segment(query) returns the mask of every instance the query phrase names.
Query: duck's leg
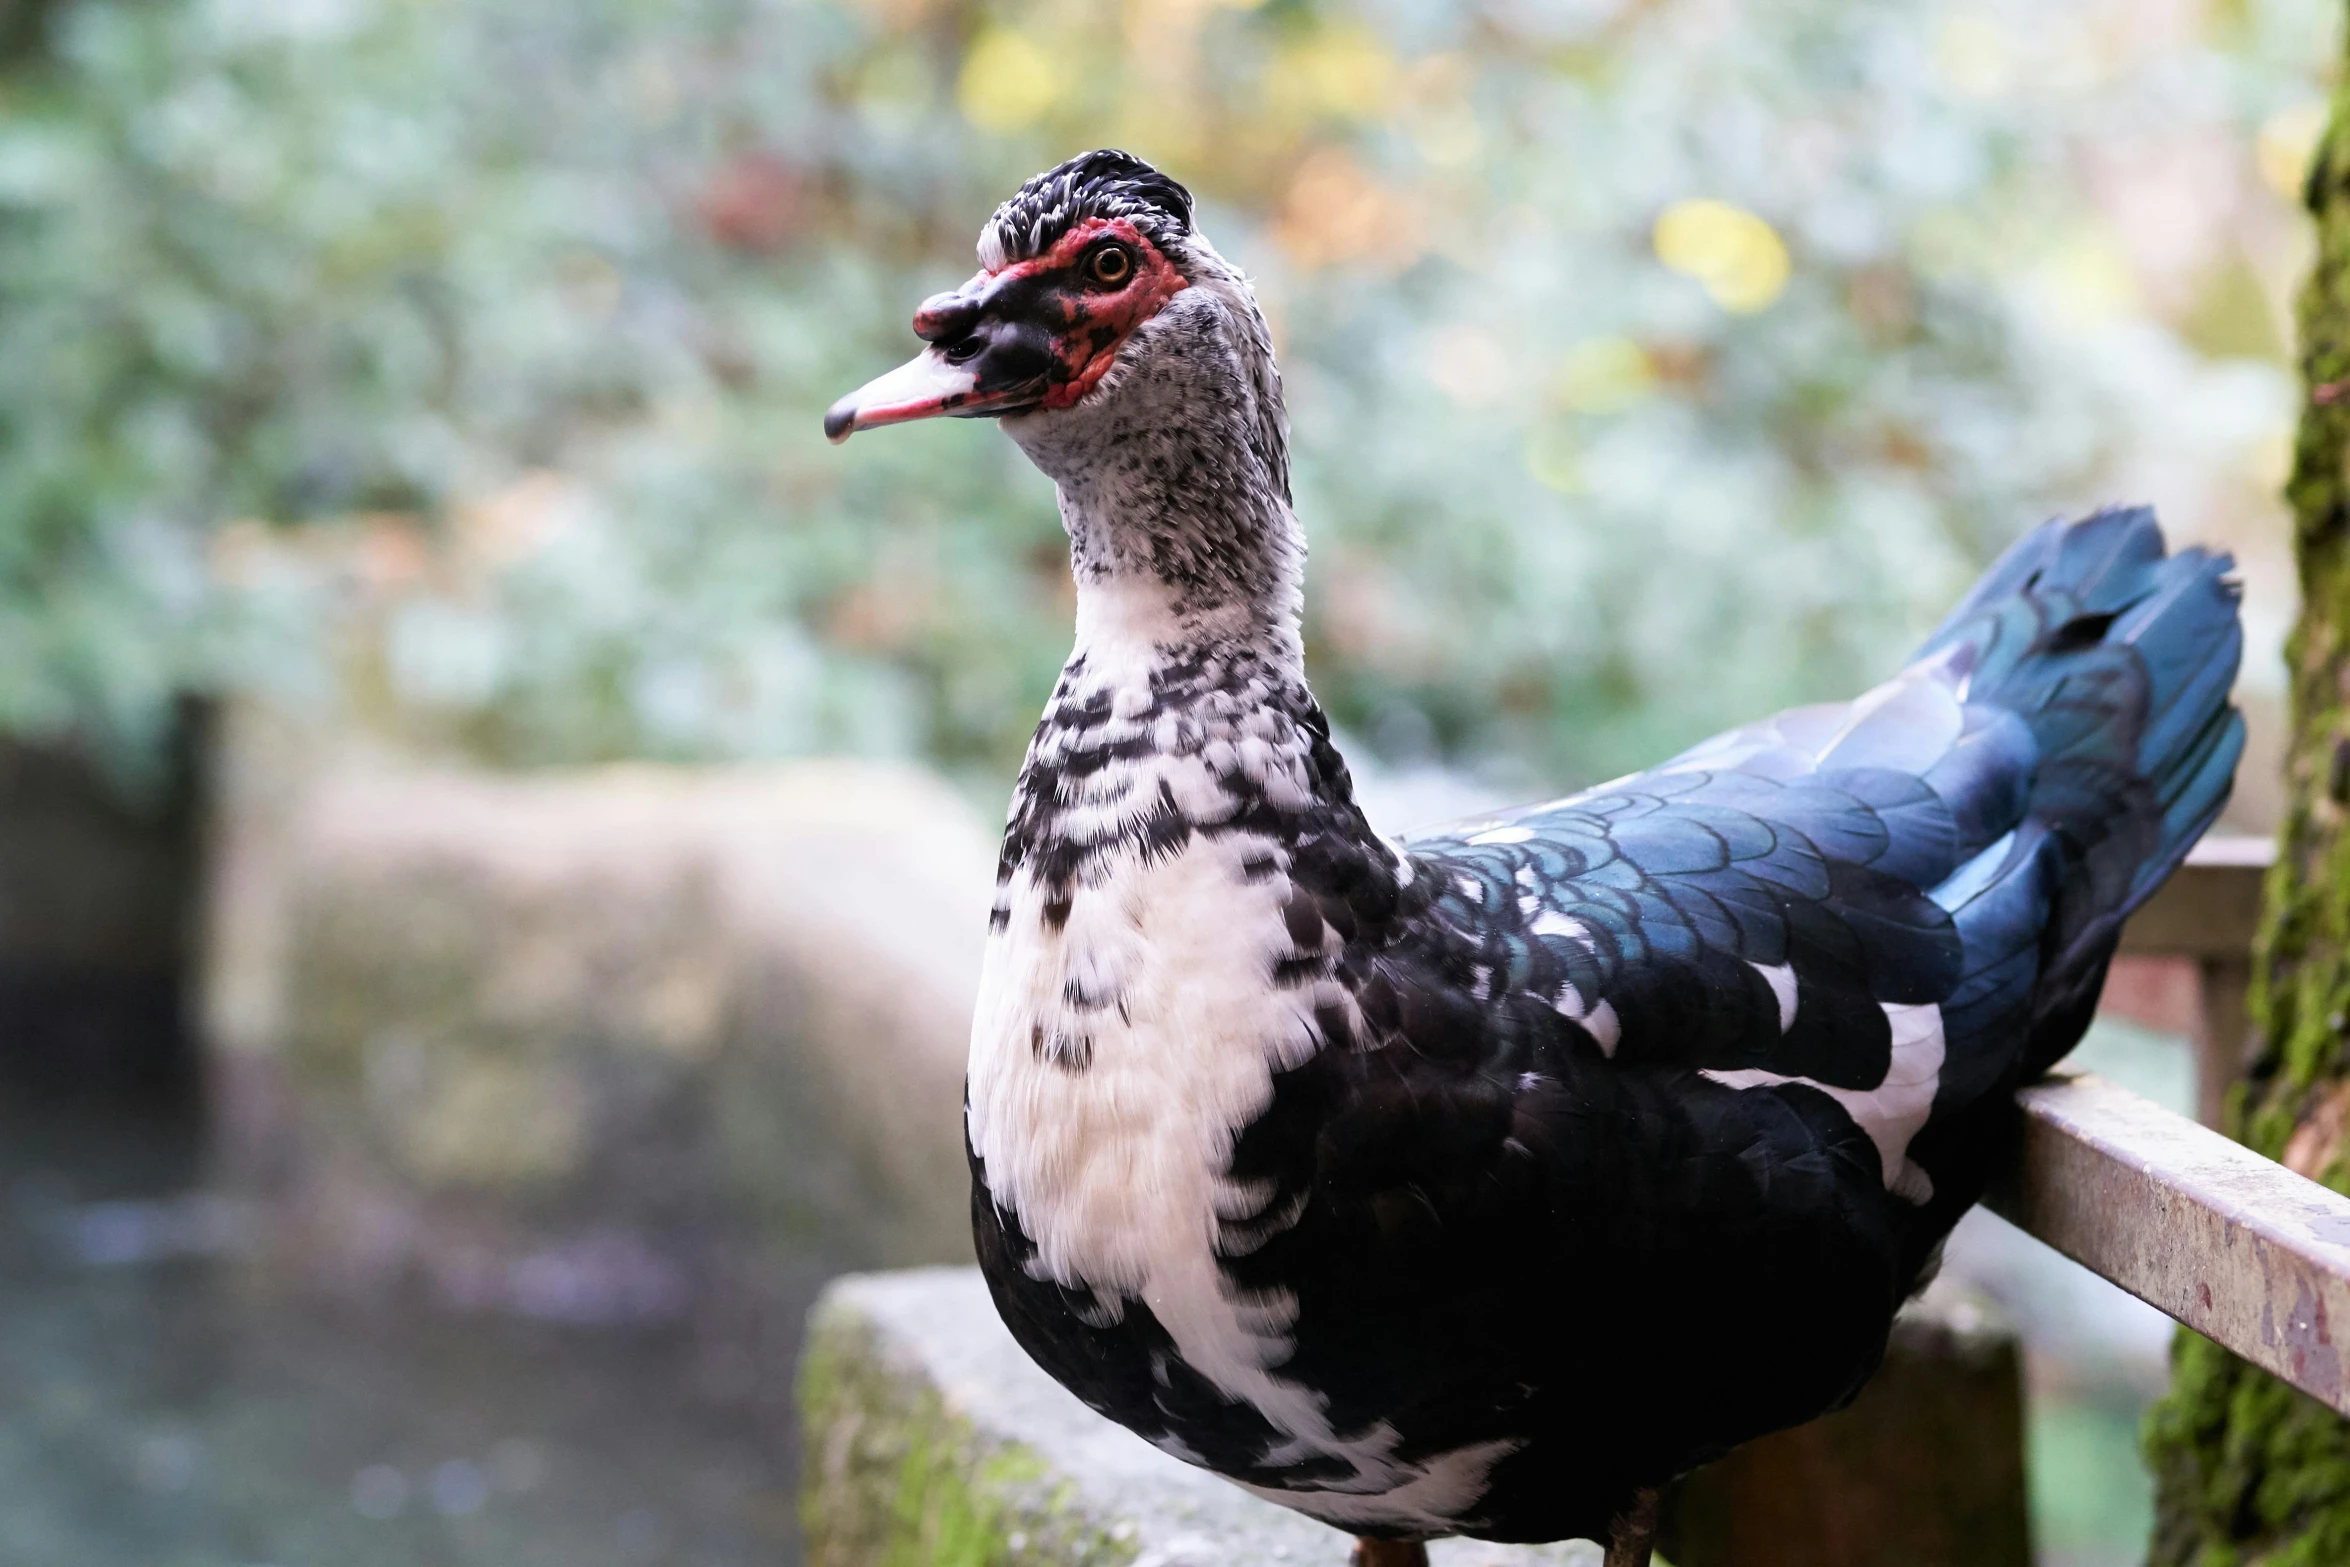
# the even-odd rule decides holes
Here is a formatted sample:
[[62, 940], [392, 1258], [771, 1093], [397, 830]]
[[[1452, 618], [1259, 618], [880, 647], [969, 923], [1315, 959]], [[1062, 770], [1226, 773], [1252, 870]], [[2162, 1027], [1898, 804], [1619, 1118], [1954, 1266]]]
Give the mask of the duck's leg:
[[1649, 1567], [1658, 1525], [1659, 1491], [1653, 1487], [1638, 1491], [1631, 1506], [1612, 1523], [1610, 1542], [1605, 1556], [1604, 1567]]
[[1419, 1541], [1357, 1537], [1349, 1567], [1428, 1567], [1428, 1558], [1424, 1543]]

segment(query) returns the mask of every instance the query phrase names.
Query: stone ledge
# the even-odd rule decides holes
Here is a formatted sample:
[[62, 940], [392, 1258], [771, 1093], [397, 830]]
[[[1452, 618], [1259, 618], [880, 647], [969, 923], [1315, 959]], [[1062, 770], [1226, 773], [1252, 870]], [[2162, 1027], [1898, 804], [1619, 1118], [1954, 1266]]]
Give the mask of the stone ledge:
[[[829, 1286], [813, 1313], [799, 1377], [805, 1460], [802, 1509], [808, 1567], [1343, 1567], [1348, 1538], [1171, 1458], [1087, 1409], [1034, 1365], [1003, 1328], [976, 1269], [935, 1268], [844, 1277]], [[1600, 1552], [1591, 1544], [1527, 1547], [1454, 1540], [1431, 1546], [1432, 1567], [1598, 1567]]]

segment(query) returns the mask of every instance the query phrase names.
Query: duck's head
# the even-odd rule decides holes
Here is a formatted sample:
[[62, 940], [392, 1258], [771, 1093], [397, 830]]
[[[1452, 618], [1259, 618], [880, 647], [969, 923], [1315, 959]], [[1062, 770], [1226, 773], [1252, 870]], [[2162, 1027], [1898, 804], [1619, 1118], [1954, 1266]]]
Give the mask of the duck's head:
[[1173, 331], [1174, 319], [1229, 316], [1252, 347], [1263, 348], [1263, 326], [1244, 280], [1193, 227], [1193, 199], [1183, 185], [1130, 153], [1106, 149], [1085, 153], [1030, 179], [995, 211], [978, 240], [979, 271], [959, 288], [925, 299], [914, 316], [913, 331], [928, 346], [912, 360], [837, 401], [825, 416], [825, 433], [837, 442], [860, 430], [936, 417], [1040, 418], [1113, 399], [1119, 383], [1141, 362], [1195, 333]]
[[1139, 331], [1192, 282], [1200, 263], [1193, 253], [1192, 201], [1185, 187], [1128, 154], [1105, 150], [1083, 155], [1031, 179], [997, 209], [978, 240], [980, 271], [958, 288], [926, 299], [914, 315], [913, 331], [928, 346], [911, 361], [841, 399], [826, 413], [826, 434], [837, 442], [860, 430], [933, 417], [1005, 417], [1070, 408], [1098, 386]]
[[960, 287], [922, 302], [912, 325], [926, 347], [908, 363], [839, 400], [825, 416], [826, 433], [837, 442], [860, 430], [936, 417], [993, 417], [1058, 485], [1079, 584], [1154, 577], [1188, 607], [1241, 599], [1276, 621], [1292, 613], [1297, 547], [1289, 500], [1285, 421], [1270, 336], [1247, 282], [1194, 227], [1192, 198], [1180, 183], [1126, 152], [1099, 149], [1033, 177], [995, 211], [978, 240], [980, 271]]

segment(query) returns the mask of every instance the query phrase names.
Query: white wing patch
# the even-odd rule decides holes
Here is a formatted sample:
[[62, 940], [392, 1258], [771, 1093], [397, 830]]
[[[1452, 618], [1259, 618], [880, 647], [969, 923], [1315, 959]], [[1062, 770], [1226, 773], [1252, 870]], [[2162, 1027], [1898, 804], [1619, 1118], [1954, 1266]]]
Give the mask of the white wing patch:
[[[1554, 1010], [1580, 1024], [1606, 1054], [1611, 1060], [1620, 1042], [1621, 1024], [1611, 1003], [1603, 998], [1585, 998], [1572, 982], [1566, 982], [1551, 1002]], [[1575, 941], [1589, 950], [1595, 946], [1590, 931], [1581, 920], [1547, 907], [1531, 917], [1527, 928], [1531, 935], [1562, 938]]]
[[1924, 1204], [1934, 1192], [1929, 1174], [1907, 1158], [1907, 1147], [1929, 1118], [1946, 1050], [1939, 1006], [1883, 1004], [1891, 1032], [1891, 1060], [1886, 1077], [1875, 1090], [1839, 1089], [1807, 1078], [1773, 1073], [1760, 1069], [1704, 1070], [1702, 1075], [1736, 1089], [1798, 1083], [1818, 1089], [1840, 1103], [1877, 1146], [1888, 1189], [1911, 1203]]
[[1594, 945], [1588, 928], [1583, 922], [1555, 910], [1545, 909], [1533, 916], [1528, 926], [1529, 933], [1538, 936], [1556, 936], [1574, 940], [1588, 948]]
[[1749, 961], [1749, 965], [1770, 987], [1778, 1004], [1780, 1033], [1784, 1035], [1792, 1029], [1797, 1015], [1797, 980], [1791, 964], [1767, 966]]
[[1612, 1057], [1620, 1041], [1621, 1031], [1620, 1022], [1611, 1004], [1605, 998], [1588, 1003], [1572, 982], [1566, 982], [1552, 1002], [1553, 1009], [1583, 1026], [1607, 1057]]
[[1611, 1003], [1602, 999], [1580, 1020], [1607, 1057], [1612, 1057], [1619, 1043], [1621, 1030], [1619, 1021]]

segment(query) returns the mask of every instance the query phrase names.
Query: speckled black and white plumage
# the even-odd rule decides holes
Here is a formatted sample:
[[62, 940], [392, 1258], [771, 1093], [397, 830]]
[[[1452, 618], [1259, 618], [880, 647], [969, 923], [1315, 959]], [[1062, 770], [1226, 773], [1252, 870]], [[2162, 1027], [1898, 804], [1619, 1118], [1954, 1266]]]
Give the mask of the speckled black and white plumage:
[[978, 248], [981, 265], [990, 271], [1044, 255], [1075, 224], [1087, 218], [1120, 218], [1131, 222], [1162, 251], [1178, 248], [1192, 233], [1193, 200], [1185, 186], [1131, 154], [1114, 149], [1100, 149], [1079, 156], [1031, 178], [997, 208], [983, 230]]
[[[979, 1256], [1019, 1342], [1078, 1396], [1167, 1450], [1319, 1518], [1368, 1536], [1601, 1537], [1638, 1492], [1753, 1436], [1841, 1404], [1874, 1370], [1890, 1321], [2013, 1130], [2012, 1089], [2065, 1053], [2090, 1015], [2120, 919], [2159, 883], [2221, 807], [2242, 737], [2227, 697], [2240, 647], [2227, 561], [2192, 550], [2167, 559], [2150, 514], [2120, 511], [2038, 529], [2007, 555], [1900, 676], [1854, 702], [1780, 714], [1629, 779], [1399, 845], [1372, 832], [1304, 678], [1296, 617], [1303, 546], [1288, 501], [1278, 376], [1247, 287], [1190, 228], [1188, 198], [1149, 231], [1186, 283], [1120, 345], [1115, 366], [1072, 407], [1018, 412], [1005, 428], [1058, 484], [1079, 592], [1077, 645], [1030, 749], [1008, 827], [971, 1054], [967, 1121]], [[1087, 211], [1089, 167], [1128, 193], [1144, 178], [1123, 160], [1065, 166], [1024, 189], [992, 265], [1050, 248], [1055, 214]]]

